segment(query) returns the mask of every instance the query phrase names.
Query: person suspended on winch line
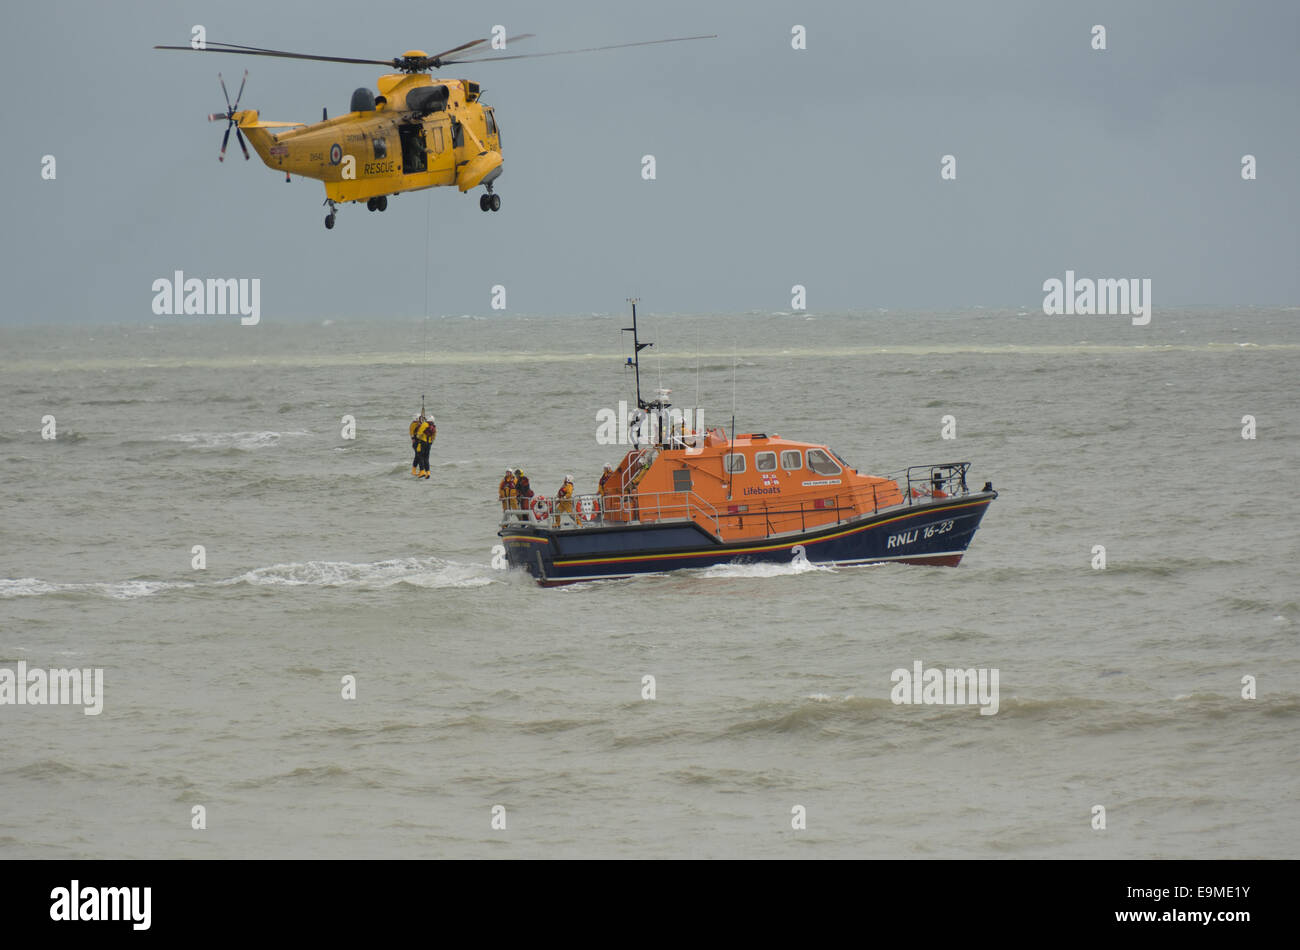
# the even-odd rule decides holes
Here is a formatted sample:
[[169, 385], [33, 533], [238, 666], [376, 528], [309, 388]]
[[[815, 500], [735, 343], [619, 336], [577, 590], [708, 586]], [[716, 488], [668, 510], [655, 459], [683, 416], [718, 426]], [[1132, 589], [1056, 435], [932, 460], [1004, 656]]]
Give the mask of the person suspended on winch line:
[[430, 478], [430, 452], [432, 444], [436, 438], [437, 432], [434, 414], [430, 413], [427, 419], [416, 430], [415, 438], [417, 445], [418, 477], [426, 479]]
[[422, 412], [413, 416], [413, 420], [409, 428], [409, 434], [411, 439], [412, 449], [414, 454], [413, 458], [411, 475], [415, 477], [420, 477], [420, 466], [421, 456], [420, 443], [417, 437], [417, 432], [422, 424], [425, 422], [425, 417]]

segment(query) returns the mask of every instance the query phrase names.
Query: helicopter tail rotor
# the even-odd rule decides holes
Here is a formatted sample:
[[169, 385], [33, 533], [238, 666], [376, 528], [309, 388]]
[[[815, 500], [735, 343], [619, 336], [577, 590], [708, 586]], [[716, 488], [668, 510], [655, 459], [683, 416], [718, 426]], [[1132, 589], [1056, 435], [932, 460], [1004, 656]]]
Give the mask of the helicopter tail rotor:
[[209, 121], [227, 119], [227, 125], [223, 138], [218, 160], [223, 162], [231, 130], [233, 128], [246, 161], [250, 159], [249, 152], [237, 123], [236, 115], [238, 111], [248, 74], [246, 69], [233, 106], [231, 104], [223, 77], [219, 72], [218, 76], [226, 103], [228, 109], [223, 113], [214, 113], [209, 115]]

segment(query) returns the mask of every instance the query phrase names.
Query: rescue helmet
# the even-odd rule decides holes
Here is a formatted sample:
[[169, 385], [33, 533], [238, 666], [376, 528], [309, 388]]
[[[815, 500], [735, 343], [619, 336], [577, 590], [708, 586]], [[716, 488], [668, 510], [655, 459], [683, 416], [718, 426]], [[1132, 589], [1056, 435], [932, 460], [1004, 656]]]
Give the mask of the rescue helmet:
[[427, 420], [431, 423], [435, 423], [435, 417], [433, 413], [429, 413]]
[[573, 475], [565, 475], [564, 479], [564, 483], [573, 483]]
[[524, 474], [523, 470], [519, 468], [515, 468], [515, 475], [518, 477], [522, 477]]
[[604, 463], [604, 471], [613, 471], [613, 466], [609, 463]]
[[414, 414], [412, 420], [413, 422], [417, 422], [420, 421], [421, 417], [419, 414]]
[[505, 472], [506, 476], [512, 476], [515, 474], [515, 470], [511, 468], [507, 468]]

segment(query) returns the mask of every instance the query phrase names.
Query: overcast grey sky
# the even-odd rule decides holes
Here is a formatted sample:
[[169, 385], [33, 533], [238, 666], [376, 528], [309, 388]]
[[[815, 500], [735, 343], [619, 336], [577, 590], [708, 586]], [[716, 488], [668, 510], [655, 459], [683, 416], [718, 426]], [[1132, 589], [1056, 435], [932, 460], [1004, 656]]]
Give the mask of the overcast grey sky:
[[[1043, 281], [1072, 269], [1082, 277], [1151, 277], [1155, 306], [1300, 303], [1300, 63], [1300, 3], [1278, 2], [1070, 2], [783, 3], [770, 0], [596, 2], [383, 3], [137, 2], [13, 3], [5, 7], [3, 78], [6, 139], [0, 162], [10, 192], [3, 233], [4, 301], [0, 323], [158, 322], [150, 308], [155, 277], [261, 277], [261, 319], [416, 316], [424, 310], [426, 213], [432, 208], [432, 314], [488, 313], [492, 285], [505, 285], [512, 313], [616, 312], [634, 291], [655, 311], [789, 310], [791, 285], [806, 285], [809, 309], [1041, 306]], [[243, 103], [266, 119], [310, 121], [345, 111], [353, 87], [374, 85], [383, 68], [151, 50], [155, 43], [188, 43], [192, 24], [204, 24], [209, 40], [333, 55], [386, 58], [415, 47], [432, 52], [488, 33], [494, 24], [536, 34], [530, 52], [709, 32], [718, 40], [452, 68], [443, 75], [479, 80], [503, 127], [502, 211], [481, 214], [476, 195], [445, 188], [394, 196], [382, 215], [345, 205], [333, 232], [324, 230], [321, 183], [283, 177], [235, 151], [216, 162], [223, 126], [205, 118], [223, 105], [216, 75], [250, 73]], [[956, 156], [957, 180], [940, 180], [942, 155]], [[1107, 51], [1091, 50], [1092, 25], [1106, 26]], [[40, 179], [42, 155], [57, 157], [57, 179]], [[807, 27], [807, 50], [791, 49], [792, 25]], [[641, 179], [642, 155], [656, 156], [657, 180]], [[1242, 181], [1241, 159], [1256, 156], [1258, 180]]]

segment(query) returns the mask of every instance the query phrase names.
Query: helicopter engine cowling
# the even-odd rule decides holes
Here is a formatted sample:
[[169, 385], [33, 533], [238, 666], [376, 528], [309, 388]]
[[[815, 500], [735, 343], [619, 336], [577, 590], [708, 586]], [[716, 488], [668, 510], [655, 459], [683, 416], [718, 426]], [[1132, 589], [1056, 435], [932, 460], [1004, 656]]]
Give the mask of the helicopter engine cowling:
[[427, 114], [445, 109], [449, 96], [449, 91], [446, 85], [436, 84], [410, 90], [406, 96], [406, 109], [415, 112]]
[[350, 111], [355, 112], [362, 112], [375, 111], [375, 97], [373, 92], [365, 87], [356, 88], [351, 96]]

